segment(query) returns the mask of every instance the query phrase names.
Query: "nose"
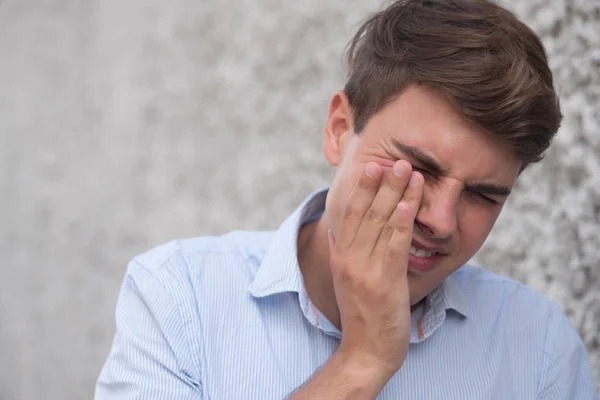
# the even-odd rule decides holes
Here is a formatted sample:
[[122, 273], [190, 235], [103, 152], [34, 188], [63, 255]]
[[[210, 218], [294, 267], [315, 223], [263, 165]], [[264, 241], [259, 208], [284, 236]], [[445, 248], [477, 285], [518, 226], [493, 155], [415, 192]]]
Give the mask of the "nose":
[[461, 190], [459, 185], [440, 183], [425, 185], [421, 205], [416, 218], [416, 228], [422, 230], [426, 234], [434, 239], [448, 239], [457, 229], [458, 211], [458, 207]]

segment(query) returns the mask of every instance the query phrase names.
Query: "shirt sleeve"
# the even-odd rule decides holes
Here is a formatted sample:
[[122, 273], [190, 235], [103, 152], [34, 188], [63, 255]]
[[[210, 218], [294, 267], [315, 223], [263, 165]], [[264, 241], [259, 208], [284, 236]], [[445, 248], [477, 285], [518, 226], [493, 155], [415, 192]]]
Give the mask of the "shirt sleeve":
[[548, 328], [546, 350], [546, 361], [541, 383], [539, 400], [569, 400], [573, 399], [588, 400], [598, 400], [591, 371], [591, 367], [586, 348], [578, 334], [568, 319], [560, 310], [556, 309]]
[[193, 354], [188, 343], [184, 325], [176, 303], [164, 286], [150, 271], [135, 261], [131, 261], [120, 292], [116, 310], [116, 332], [110, 353], [103, 367], [97, 382], [95, 396], [95, 400], [156, 399], [202, 399], [201, 382], [193, 377], [195, 373], [193, 363], [188, 358]]

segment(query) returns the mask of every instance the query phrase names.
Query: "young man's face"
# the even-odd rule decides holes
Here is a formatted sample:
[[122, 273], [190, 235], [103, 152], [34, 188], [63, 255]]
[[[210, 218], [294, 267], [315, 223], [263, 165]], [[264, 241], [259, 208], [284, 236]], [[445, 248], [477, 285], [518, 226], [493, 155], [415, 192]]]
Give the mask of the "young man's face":
[[342, 91], [332, 98], [324, 139], [324, 153], [330, 164], [337, 166], [336, 174], [328, 195], [326, 218], [329, 227], [337, 237], [343, 211], [351, 192], [367, 162], [374, 161], [382, 166], [385, 174], [390, 173], [393, 163], [399, 159], [405, 159], [413, 165], [413, 169], [422, 173], [425, 179], [423, 198], [416, 220], [412, 243], [418, 248], [435, 250], [435, 254], [418, 252], [409, 259], [409, 280], [411, 304], [416, 304], [435, 288], [450, 274], [466, 263], [481, 246], [491, 230], [507, 197], [503, 190], [510, 191], [518, 175], [521, 163], [512, 153], [498, 145], [491, 137], [463, 119], [438, 92], [421, 86], [411, 86], [398, 98], [371, 117], [363, 131], [357, 136], [353, 131], [353, 114]]

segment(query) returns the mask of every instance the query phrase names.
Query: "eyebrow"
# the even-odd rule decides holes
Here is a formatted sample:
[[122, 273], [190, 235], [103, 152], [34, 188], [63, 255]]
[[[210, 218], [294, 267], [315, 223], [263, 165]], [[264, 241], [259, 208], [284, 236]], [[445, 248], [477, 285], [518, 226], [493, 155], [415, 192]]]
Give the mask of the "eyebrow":
[[412, 146], [406, 145], [394, 139], [392, 141], [397, 150], [422, 164], [422, 165], [436, 175], [444, 176], [448, 174], [448, 170], [442, 166], [439, 162], [418, 148]]
[[[445, 168], [436, 160], [418, 148], [404, 144], [392, 138], [392, 141], [397, 150], [409, 157], [417, 161], [430, 171], [435, 175], [443, 176], [448, 175], [449, 170]], [[473, 192], [492, 195], [507, 196], [511, 193], [511, 189], [508, 187], [503, 185], [492, 183], [466, 183], [465, 188]]]
[[489, 183], [478, 183], [468, 184], [464, 184], [467, 189], [473, 192], [491, 195], [507, 196], [511, 193], [511, 189], [505, 186], [497, 184]]

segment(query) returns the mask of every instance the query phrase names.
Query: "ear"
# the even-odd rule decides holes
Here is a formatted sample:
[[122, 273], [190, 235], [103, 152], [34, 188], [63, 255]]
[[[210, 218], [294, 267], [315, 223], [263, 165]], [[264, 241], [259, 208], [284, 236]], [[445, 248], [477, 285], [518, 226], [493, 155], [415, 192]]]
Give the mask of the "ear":
[[331, 166], [339, 166], [343, 156], [344, 144], [349, 135], [354, 135], [353, 111], [349, 103], [348, 98], [344, 91], [338, 91], [331, 99], [329, 107], [328, 119], [325, 125], [323, 143], [323, 149], [325, 157]]

